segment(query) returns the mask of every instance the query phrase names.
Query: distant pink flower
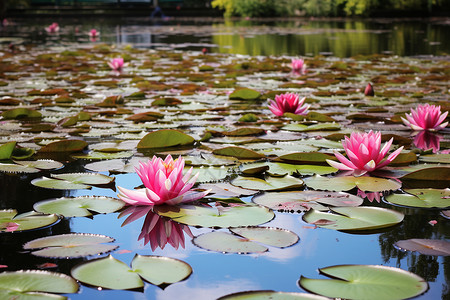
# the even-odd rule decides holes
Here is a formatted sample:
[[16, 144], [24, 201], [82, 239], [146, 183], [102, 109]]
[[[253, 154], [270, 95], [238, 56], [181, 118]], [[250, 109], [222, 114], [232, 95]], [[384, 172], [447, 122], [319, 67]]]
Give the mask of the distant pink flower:
[[374, 94], [374, 90], [373, 87], [369, 82], [365, 88], [364, 93], [365, 96], [374, 96], [375, 92]]
[[6, 224], [6, 232], [12, 232], [16, 231], [19, 227], [19, 224], [18, 224], [14, 222], [9, 222], [7, 223]]
[[292, 59], [291, 65], [292, 69], [292, 72], [297, 75], [304, 75], [306, 72], [306, 64], [305, 64], [303, 59]]
[[424, 105], [418, 105], [417, 109], [411, 109], [411, 114], [405, 114], [406, 118], [407, 119], [401, 118], [405, 125], [410, 127], [414, 130], [425, 130], [436, 131], [445, 128], [448, 124], [448, 122], [441, 124], [444, 121], [449, 112], [441, 113], [440, 106], [430, 105], [428, 103]]
[[299, 95], [292, 93], [284, 93], [286, 94], [276, 95], [274, 100], [270, 100], [269, 108], [275, 115], [280, 116], [287, 112], [293, 113], [299, 115], [306, 115], [310, 105], [303, 105], [306, 98], [299, 99]]
[[108, 62], [108, 64], [113, 71], [118, 71], [118, 72], [122, 71], [122, 70], [124, 63], [124, 59], [122, 58], [115, 58]]
[[428, 131], [424, 130], [423, 131], [419, 131], [414, 137], [414, 141], [413, 142], [416, 147], [422, 150], [427, 150], [432, 149], [434, 153], [438, 152], [440, 148], [440, 140], [442, 139], [440, 136]]
[[369, 133], [362, 133], [352, 132], [350, 138], [346, 136], [344, 141], [342, 143], [345, 151], [349, 159], [348, 159], [343, 155], [335, 151], [335, 155], [341, 163], [330, 160], [327, 160], [328, 164], [338, 169], [353, 171], [354, 175], [359, 176], [383, 167], [390, 163], [399, 155], [403, 148], [401, 147], [392, 153], [383, 161], [382, 161], [389, 150], [394, 138], [391, 138], [381, 149], [381, 133], [369, 131]]
[[183, 171], [185, 164], [184, 159], [180, 157], [174, 161], [169, 154], [164, 161], [162, 159], [155, 156], [145, 164], [141, 162], [139, 166], [136, 170], [143, 183], [145, 188], [133, 190], [129, 190], [118, 186], [119, 193], [118, 197], [129, 205], [159, 205], [163, 204], [174, 205], [181, 203], [195, 201], [207, 195], [209, 190], [201, 192], [191, 190], [199, 174], [197, 174], [191, 177], [192, 167], [183, 177]]
[[58, 23], [55, 22], [53, 23], [44, 29], [49, 33], [55, 33], [59, 31], [59, 27]]
[[166, 244], [170, 244], [173, 248], [177, 249], [181, 246], [183, 249], [185, 246], [185, 233], [193, 239], [193, 235], [188, 226], [160, 216], [153, 212], [151, 206], [133, 206], [125, 209], [119, 216], [120, 218], [124, 215], [130, 214], [121, 226], [123, 226], [144, 216], [145, 218], [138, 240], [144, 239], [144, 245], [150, 243], [152, 251], [159, 247], [164, 250]]
[[95, 38], [98, 37], [100, 32], [95, 29], [91, 29], [89, 33], [89, 35], [91, 38]]

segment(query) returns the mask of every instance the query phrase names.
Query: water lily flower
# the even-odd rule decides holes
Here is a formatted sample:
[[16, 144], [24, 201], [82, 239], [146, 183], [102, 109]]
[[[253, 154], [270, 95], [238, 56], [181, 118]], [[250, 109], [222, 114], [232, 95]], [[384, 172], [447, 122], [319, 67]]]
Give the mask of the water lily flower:
[[292, 59], [291, 65], [292, 71], [294, 74], [299, 75], [304, 75], [306, 72], [306, 64], [305, 64], [303, 59]]
[[136, 170], [145, 187], [141, 189], [129, 190], [118, 186], [119, 193], [118, 197], [129, 205], [159, 205], [163, 204], [174, 205], [181, 203], [190, 202], [200, 199], [208, 194], [209, 190], [199, 192], [191, 190], [198, 177], [199, 173], [191, 177], [192, 167], [183, 177], [183, 171], [185, 164], [184, 159], [180, 157], [174, 161], [170, 155], [168, 155], [164, 161], [162, 159], [155, 156], [147, 162], [141, 162], [139, 166]]
[[444, 113], [441, 113], [440, 106], [431, 105], [427, 103], [428, 104], [422, 105], [418, 105], [417, 109], [411, 109], [411, 114], [405, 114], [406, 118], [407, 119], [401, 118], [405, 125], [410, 127], [414, 130], [425, 130], [436, 131], [445, 128], [448, 124], [448, 122], [442, 123], [448, 115], [448, 111]]
[[278, 116], [282, 116], [286, 112], [290, 112], [299, 115], [306, 115], [310, 105], [303, 105], [306, 98], [299, 99], [299, 95], [292, 93], [284, 93], [286, 94], [276, 95], [274, 100], [270, 100], [269, 108], [274, 114]]
[[188, 226], [183, 224], [178, 223], [170, 219], [160, 216], [153, 212], [151, 206], [132, 206], [125, 209], [119, 216], [119, 218], [125, 215], [130, 214], [121, 226], [123, 226], [144, 216], [145, 218], [138, 240], [144, 239], [144, 245], [150, 243], [152, 251], [159, 247], [164, 250], [166, 244], [170, 244], [173, 248], [177, 249], [181, 246], [183, 249], [185, 246], [185, 233], [193, 239], [193, 235]]
[[115, 58], [108, 62], [109, 67], [114, 71], [121, 72], [124, 64], [124, 59], [122, 58]]
[[91, 29], [89, 33], [89, 35], [91, 38], [95, 38], [98, 37], [100, 32], [95, 29]]
[[440, 140], [443, 138], [431, 132], [423, 130], [424, 131], [419, 131], [414, 137], [414, 142], [413, 140], [414, 145], [418, 148], [426, 151], [427, 150], [432, 149], [433, 153], [435, 153], [439, 151], [440, 147]]
[[58, 23], [55, 22], [53, 23], [44, 29], [49, 33], [55, 33], [59, 31], [59, 27]]
[[373, 87], [369, 82], [365, 88], [364, 93], [365, 96], [373, 96], [375, 95]]
[[394, 138], [392, 138], [381, 147], [381, 133], [369, 131], [368, 133], [362, 133], [352, 132], [349, 138], [347, 135], [342, 143], [345, 151], [347, 153], [348, 159], [343, 155], [335, 151], [335, 155], [340, 162], [336, 162], [331, 160], [327, 160], [328, 164], [338, 169], [352, 171], [355, 176], [360, 176], [385, 166], [394, 160], [399, 155], [403, 148], [403, 146], [392, 153], [383, 161], [385, 156], [389, 150]]

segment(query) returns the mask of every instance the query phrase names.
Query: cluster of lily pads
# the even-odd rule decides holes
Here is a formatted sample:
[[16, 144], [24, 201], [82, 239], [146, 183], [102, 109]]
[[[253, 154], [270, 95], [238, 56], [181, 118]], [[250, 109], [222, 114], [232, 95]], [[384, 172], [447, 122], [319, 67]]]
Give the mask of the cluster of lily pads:
[[[0, 198], [0, 234], [15, 234], [55, 225], [61, 218], [81, 217], [120, 212], [119, 218], [128, 215], [123, 225], [145, 217], [140, 237], [153, 250], [170, 245], [175, 248], [184, 247], [186, 235], [201, 249], [223, 253], [265, 253], [271, 247], [286, 248], [299, 242], [297, 234], [286, 229], [261, 226], [282, 213], [301, 214], [303, 220], [316, 228], [354, 232], [375, 232], [400, 224], [405, 217], [394, 206], [439, 209], [443, 217], [435, 222], [449, 222], [450, 132], [443, 124], [447, 115], [436, 112], [438, 105], [444, 112], [449, 110], [449, 62], [445, 60], [395, 57], [379, 55], [344, 59], [319, 56], [300, 62], [289, 57], [260, 57], [160, 50], [143, 50], [126, 47], [119, 50], [104, 44], [67, 48], [19, 45], [12, 50], [2, 46], [0, 73], [0, 176], [23, 176], [34, 188], [68, 191], [95, 187], [116, 189], [115, 178], [121, 174], [138, 172], [143, 184], [138, 179], [133, 186], [119, 187], [118, 198], [99, 195], [48, 199], [35, 202], [32, 211], [20, 213], [13, 207], [5, 207]], [[141, 289], [144, 280], [161, 287], [188, 278], [193, 269], [187, 263], [166, 257], [136, 255], [130, 267], [110, 255], [74, 266], [70, 276], [48, 271], [7, 271], [0, 273], [0, 296], [22, 297], [48, 293], [75, 293], [79, 289], [76, 280], [89, 285], [112, 289]], [[250, 299], [266, 296], [297, 299], [355, 298], [370, 295], [375, 299], [403, 299], [421, 294], [429, 288], [425, 280], [415, 274], [396, 268], [368, 265], [342, 265], [320, 268], [321, 273], [334, 279], [300, 278], [299, 284], [303, 289], [323, 296], [279, 291], [255, 291], [225, 296], [221, 299]], [[112, 237], [81, 232], [40, 238], [28, 242], [22, 247], [32, 255], [62, 259], [101, 255], [117, 250]], [[450, 255], [450, 242], [438, 239], [413, 239], [396, 241], [397, 248], [433, 255]], [[65, 166], [78, 161], [86, 171], [79, 173], [65, 172]], [[194, 236], [188, 226], [211, 228], [209, 232]], [[423, 125], [429, 106], [436, 124]], [[373, 96], [363, 93], [367, 82], [371, 82]], [[416, 112], [417, 102], [428, 104], [420, 108], [424, 113]], [[381, 201], [392, 205], [392, 209], [376, 205]], [[397, 149], [383, 160], [391, 146]], [[412, 124], [413, 131], [403, 123]]]

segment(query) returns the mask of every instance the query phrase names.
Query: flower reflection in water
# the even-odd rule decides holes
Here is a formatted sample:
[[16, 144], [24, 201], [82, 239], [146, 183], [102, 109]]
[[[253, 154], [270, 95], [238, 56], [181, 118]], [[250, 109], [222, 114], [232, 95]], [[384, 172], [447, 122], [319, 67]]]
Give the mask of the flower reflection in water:
[[158, 215], [152, 211], [153, 206], [130, 206], [120, 213], [119, 218], [129, 214], [129, 215], [123, 223], [122, 227], [145, 216], [145, 219], [138, 240], [144, 239], [144, 245], [150, 243], [152, 251], [159, 247], [164, 250], [166, 244], [170, 244], [173, 248], [177, 249], [181, 246], [183, 249], [185, 246], [185, 238], [184, 234], [186, 234], [193, 239], [193, 235], [188, 226], [183, 224], [178, 223], [172, 220]]
[[358, 188], [357, 195], [358, 196], [364, 199], [365, 198], [367, 198], [370, 202], [374, 202], [372, 201], [375, 200], [379, 203], [383, 194], [382, 192], [366, 192], [359, 189]]
[[440, 141], [442, 137], [438, 135], [428, 131], [420, 131], [414, 136], [414, 140], [413, 142], [416, 147], [420, 149], [425, 151], [431, 149], [432, 149], [433, 153], [435, 153], [439, 151], [440, 147]]

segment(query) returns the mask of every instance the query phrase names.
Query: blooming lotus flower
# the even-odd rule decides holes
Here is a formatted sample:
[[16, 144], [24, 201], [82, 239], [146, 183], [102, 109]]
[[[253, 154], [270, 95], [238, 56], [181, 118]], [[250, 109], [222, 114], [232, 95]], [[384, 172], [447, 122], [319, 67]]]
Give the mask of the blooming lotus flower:
[[406, 118], [407, 119], [401, 118], [405, 125], [410, 127], [414, 130], [427, 130], [436, 131], [445, 128], [448, 124], [448, 122], [441, 124], [444, 121], [448, 114], [447, 112], [441, 114], [440, 106], [430, 105], [428, 103], [424, 105], [418, 105], [417, 110], [411, 109], [411, 114], [405, 114]]
[[416, 147], [420, 149], [425, 150], [432, 149], [433, 153], [435, 153], [439, 151], [440, 147], [440, 142], [441, 138], [440, 136], [428, 131], [420, 131], [415, 135], [413, 143]]
[[59, 27], [58, 23], [55, 22], [53, 23], [44, 29], [49, 33], [55, 33], [59, 31]]
[[122, 71], [123, 65], [124, 65], [124, 61], [123, 58], [115, 58], [108, 62], [108, 64], [113, 71], [118, 71], [118, 72]]
[[374, 94], [374, 90], [373, 87], [369, 82], [365, 88], [364, 93], [365, 96], [374, 96], [375, 92]]
[[293, 113], [299, 115], [306, 115], [310, 105], [303, 105], [306, 98], [299, 99], [299, 95], [292, 93], [284, 93], [286, 94], [276, 95], [274, 100], [270, 100], [269, 108], [274, 114], [278, 116], [282, 116], [286, 112]]
[[98, 37], [100, 32], [95, 29], [91, 29], [89, 33], [89, 35], [91, 38], [95, 38]]
[[146, 216], [138, 240], [144, 239], [144, 245], [150, 243], [152, 251], [159, 247], [163, 250], [167, 244], [169, 244], [176, 249], [178, 249], [180, 245], [183, 249], [185, 246], [185, 239], [184, 232], [193, 239], [193, 235], [188, 226], [160, 216], [153, 212], [151, 206], [132, 206], [125, 209], [119, 216], [119, 218], [126, 214], [130, 214], [121, 226], [123, 226], [144, 216]]
[[292, 59], [291, 66], [292, 68], [292, 72], [297, 75], [302, 75], [306, 73], [306, 64], [305, 64], [303, 59]]
[[164, 161], [160, 158], [154, 156], [151, 161], [145, 162], [141, 162], [139, 166], [136, 170], [143, 183], [145, 188], [133, 190], [129, 190], [118, 186], [119, 192], [118, 197], [129, 205], [159, 205], [164, 204], [175, 205], [181, 203], [195, 201], [207, 195], [209, 190], [202, 192], [191, 191], [191, 189], [197, 179], [199, 173], [191, 177], [192, 167], [183, 177], [183, 171], [185, 164], [184, 159], [180, 157], [174, 161], [169, 154]]
[[342, 143], [345, 151], [349, 159], [339, 153], [335, 152], [335, 156], [339, 159], [340, 163], [331, 160], [327, 160], [328, 164], [338, 169], [353, 171], [354, 175], [360, 176], [368, 172], [370, 172], [383, 167], [390, 163], [399, 155], [403, 148], [401, 147], [392, 153], [383, 161], [383, 160], [389, 149], [393, 141], [392, 137], [381, 149], [381, 133], [369, 131], [369, 133], [362, 133], [352, 132], [350, 138], [345, 136], [345, 140]]

